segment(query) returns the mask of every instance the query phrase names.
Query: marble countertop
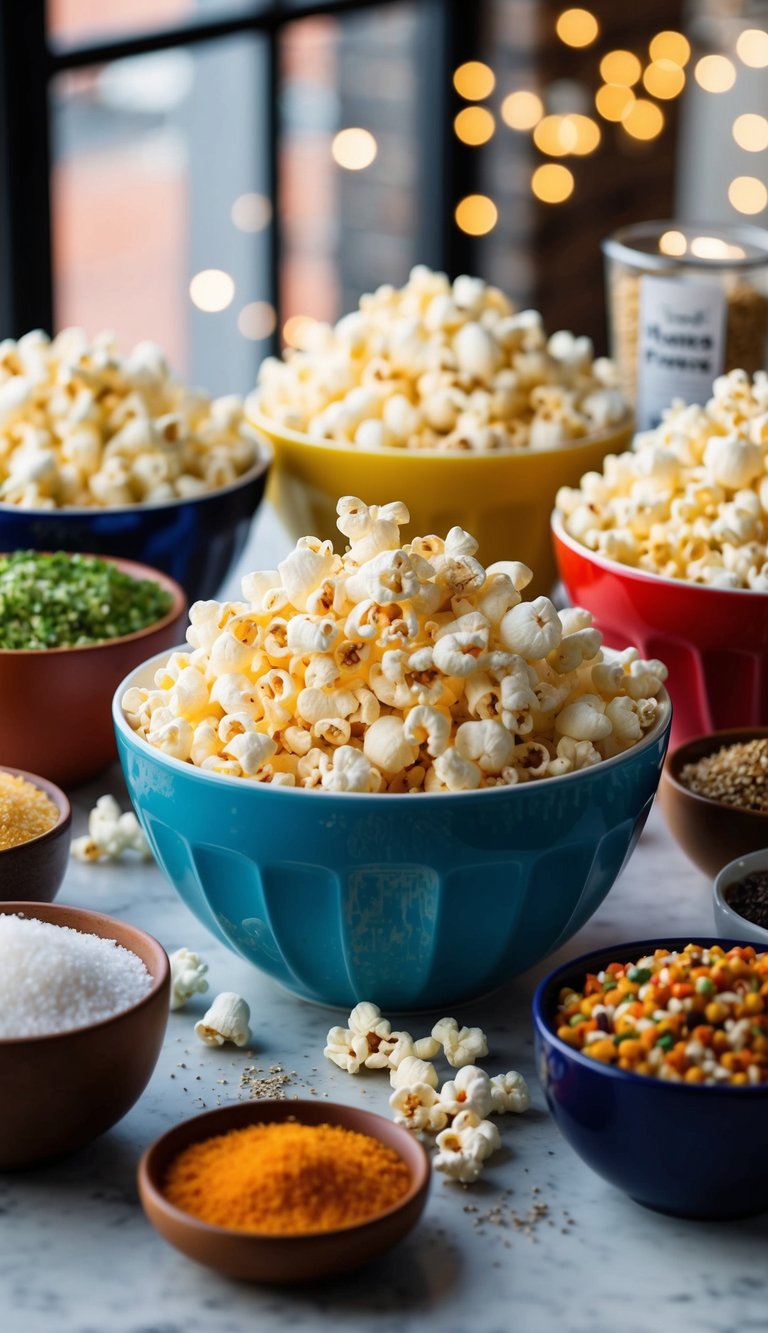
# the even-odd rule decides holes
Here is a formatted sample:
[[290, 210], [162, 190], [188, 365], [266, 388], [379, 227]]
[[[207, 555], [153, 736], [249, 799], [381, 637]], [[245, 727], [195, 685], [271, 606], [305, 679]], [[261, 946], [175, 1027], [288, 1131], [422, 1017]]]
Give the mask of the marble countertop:
[[[277, 1328], [372, 1333], [507, 1333], [511, 1328], [526, 1333], [645, 1333], [654, 1326], [708, 1333], [766, 1328], [768, 1216], [727, 1224], [675, 1220], [642, 1209], [591, 1172], [567, 1146], [550, 1119], [533, 1069], [530, 1001], [535, 982], [553, 963], [604, 944], [665, 933], [694, 936], [713, 932], [709, 883], [683, 856], [655, 809], [632, 860], [594, 918], [559, 954], [481, 1002], [460, 1006], [459, 1021], [484, 1027], [490, 1041], [489, 1072], [520, 1068], [532, 1087], [533, 1109], [503, 1122], [503, 1145], [476, 1186], [465, 1189], [435, 1177], [423, 1220], [403, 1243], [369, 1267], [333, 1282], [285, 1290], [228, 1281], [184, 1258], [159, 1238], [144, 1217], [135, 1189], [136, 1164], [143, 1148], [170, 1125], [205, 1108], [243, 1097], [239, 1075], [246, 1064], [289, 1074], [285, 1095], [343, 1101], [387, 1113], [388, 1079], [380, 1073], [352, 1078], [322, 1058], [325, 1033], [347, 1015], [298, 1000], [217, 943], [184, 907], [153, 864], [86, 866], [71, 861], [59, 900], [105, 912], [146, 927], [170, 950], [184, 945], [205, 955], [212, 990], [237, 989], [252, 1008], [253, 1054], [201, 1046], [192, 1029], [207, 999], [201, 995], [171, 1017], [162, 1054], [146, 1093], [120, 1124], [96, 1142], [56, 1165], [0, 1178], [0, 1328], [3, 1333], [270, 1333]], [[74, 833], [82, 833], [95, 798], [109, 789], [126, 802], [118, 768], [74, 793]], [[244, 565], [270, 565], [281, 536], [268, 509], [255, 526]], [[427, 1015], [403, 1025], [426, 1032], [434, 1017]], [[525, 1226], [536, 1204], [547, 1211]]]

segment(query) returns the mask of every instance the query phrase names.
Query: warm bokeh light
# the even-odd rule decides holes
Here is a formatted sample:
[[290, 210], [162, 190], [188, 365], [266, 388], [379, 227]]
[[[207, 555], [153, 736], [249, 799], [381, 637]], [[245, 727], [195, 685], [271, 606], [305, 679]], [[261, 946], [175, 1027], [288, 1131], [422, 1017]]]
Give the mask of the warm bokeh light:
[[332, 156], [339, 166], [354, 171], [365, 169], [375, 160], [378, 149], [376, 139], [370, 131], [357, 127], [350, 127], [338, 132], [333, 139], [331, 148]]
[[727, 57], [720, 55], [708, 55], [701, 58], [696, 64], [694, 71], [696, 80], [704, 90], [713, 93], [721, 93], [729, 90], [734, 84], [736, 77], [736, 71], [734, 65]]
[[731, 181], [728, 191], [728, 198], [733, 207], [739, 212], [746, 214], [755, 214], [763, 211], [768, 203], [768, 190], [760, 179], [750, 176], [740, 176]]
[[690, 248], [691, 254], [698, 258], [721, 262], [745, 258], [745, 252], [742, 247], [729, 243], [720, 237], [710, 236], [698, 236], [691, 241]]
[[754, 68], [762, 68], [768, 65], [768, 32], [758, 29], [746, 29], [739, 35], [736, 45], [736, 51], [739, 58], [745, 65]]
[[686, 238], [683, 233], [677, 230], [669, 230], [661, 235], [658, 243], [660, 252], [666, 255], [678, 257], [685, 254], [687, 249], [687, 243]]
[[238, 316], [237, 325], [241, 334], [248, 339], [254, 341], [259, 341], [271, 336], [276, 326], [276, 312], [270, 303], [262, 301], [255, 301], [243, 307]]
[[577, 141], [576, 130], [566, 124], [567, 117], [556, 115], [548, 115], [543, 118], [536, 127], [533, 133], [534, 142], [540, 151], [550, 156], [561, 156], [571, 152]]
[[630, 136], [639, 140], [650, 140], [658, 136], [664, 128], [664, 114], [660, 108], [646, 99], [636, 99], [629, 111], [622, 119], [622, 126]]
[[638, 57], [628, 50], [619, 49], [607, 53], [600, 62], [600, 73], [605, 83], [628, 87], [636, 83], [641, 76], [642, 66]]
[[631, 89], [610, 84], [601, 86], [595, 96], [595, 105], [600, 115], [606, 120], [615, 122], [620, 121], [629, 113], [635, 101], [635, 96]]
[[506, 124], [514, 130], [525, 131], [534, 128], [544, 114], [544, 107], [541, 99], [536, 93], [526, 90], [519, 90], [509, 94], [503, 101], [501, 107], [501, 115]]
[[476, 101], [486, 98], [493, 92], [495, 85], [495, 76], [492, 70], [487, 64], [477, 61], [470, 61], [463, 64], [456, 69], [453, 77], [454, 87], [461, 97], [467, 100]]
[[207, 313], [215, 313], [224, 310], [231, 304], [235, 293], [235, 285], [231, 276], [222, 269], [205, 269], [192, 276], [189, 286], [190, 299], [197, 308]]
[[574, 187], [574, 177], [569, 169], [559, 164], [549, 163], [540, 166], [534, 171], [531, 182], [531, 187], [535, 196], [542, 201], [548, 203], [559, 203], [564, 201], [572, 194]]
[[733, 123], [732, 130], [733, 137], [738, 146], [748, 152], [759, 152], [768, 148], [768, 118], [755, 113], [746, 113], [737, 117]]
[[690, 44], [683, 34], [672, 30], [665, 30], [655, 35], [649, 45], [649, 53], [652, 61], [668, 60], [677, 65], [681, 68], [685, 66], [690, 57], [691, 49]]
[[576, 155], [587, 155], [596, 150], [600, 143], [601, 137], [601, 132], [597, 122], [590, 117], [576, 113], [572, 113], [563, 118], [569, 131], [575, 132], [575, 141], [569, 151]]
[[286, 345], [301, 350], [307, 346], [309, 337], [317, 322], [312, 316], [298, 314], [288, 318], [285, 322], [283, 328], [283, 339]]
[[247, 193], [238, 197], [233, 203], [231, 209], [231, 218], [236, 228], [242, 231], [253, 233], [263, 230], [272, 222], [272, 209], [271, 202], [266, 196], [256, 193]]
[[495, 121], [493, 115], [487, 109], [477, 106], [465, 108], [456, 115], [454, 122], [454, 127], [457, 137], [463, 142], [471, 146], [478, 146], [489, 141], [495, 130]]
[[685, 74], [683, 69], [671, 60], [664, 58], [651, 63], [643, 73], [643, 83], [646, 90], [653, 96], [662, 100], [674, 98], [681, 92], [685, 84]]
[[485, 195], [479, 194], [475, 194], [464, 197], [458, 204], [455, 210], [455, 219], [458, 226], [461, 230], [470, 235], [485, 235], [493, 229], [498, 219], [498, 210], [492, 199]]
[[577, 47], [584, 47], [589, 45], [597, 38], [599, 31], [599, 25], [597, 19], [590, 11], [579, 8], [572, 8], [562, 12], [556, 21], [556, 32], [561, 41], [568, 46]]

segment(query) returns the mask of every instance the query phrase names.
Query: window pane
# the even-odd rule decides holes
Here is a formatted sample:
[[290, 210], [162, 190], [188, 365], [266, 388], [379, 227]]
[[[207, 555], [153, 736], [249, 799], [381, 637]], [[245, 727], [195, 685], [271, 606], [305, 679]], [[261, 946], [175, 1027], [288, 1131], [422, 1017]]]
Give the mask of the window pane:
[[423, 238], [427, 221], [421, 181], [421, 158], [434, 133], [433, 109], [425, 105], [420, 70], [420, 54], [430, 21], [431, 6], [393, 4], [352, 15], [307, 19], [288, 26], [282, 39], [282, 140], [281, 144], [283, 251], [282, 279], [285, 317], [306, 314], [329, 320], [356, 305], [359, 295], [383, 282], [403, 283], [412, 264], [425, 257]]
[[249, 389], [275, 320], [269, 302], [269, 236], [271, 209], [265, 195], [265, 50], [261, 39], [247, 37], [127, 60], [62, 76], [53, 85], [54, 144], [53, 203], [56, 325], [79, 324], [91, 334], [103, 328], [114, 328], [124, 349], [146, 338], [162, 343], [178, 372], [216, 393]]
[[105, 0], [47, 0], [47, 27], [54, 40], [69, 43], [97, 40], [107, 36], [114, 37], [188, 23], [195, 18], [216, 17], [256, 7], [252, 0]]

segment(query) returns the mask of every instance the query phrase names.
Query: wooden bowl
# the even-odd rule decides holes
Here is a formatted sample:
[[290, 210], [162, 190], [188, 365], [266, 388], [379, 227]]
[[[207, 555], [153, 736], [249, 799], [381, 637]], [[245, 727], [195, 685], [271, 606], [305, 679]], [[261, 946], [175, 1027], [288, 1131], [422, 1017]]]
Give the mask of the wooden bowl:
[[680, 774], [685, 765], [712, 754], [724, 746], [768, 736], [768, 727], [751, 726], [737, 729], [717, 731], [688, 740], [669, 753], [662, 775], [659, 791], [659, 800], [670, 829], [682, 848], [694, 863], [709, 877], [716, 875], [728, 862], [742, 855], [768, 847], [768, 814], [738, 808], [693, 792], [680, 781]]
[[[399, 1242], [416, 1223], [425, 1206], [432, 1170], [424, 1147], [408, 1131], [379, 1115], [340, 1104], [302, 1100], [268, 1100], [256, 1103], [235, 1103], [178, 1123], [149, 1147], [140, 1161], [138, 1176], [139, 1195], [148, 1218], [163, 1237], [187, 1256], [230, 1277], [262, 1282], [297, 1283], [337, 1275], [359, 1267]], [[311, 1234], [279, 1235], [234, 1230], [205, 1223], [170, 1204], [161, 1191], [170, 1162], [190, 1144], [256, 1123], [285, 1121], [291, 1118], [308, 1125], [333, 1124], [370, 1136], [395, 1150], [408, 1164], [413, 1179], [407, 1194], [392, 1207], [359, 1224]]]
[[17, 914], [114, 940], [140, 957], [154, 981], [149, 992], [134, 1005], [107, 1019], [85, 1027], [49, 1035], [0, 1039], [0, 1169], [26, 1168], [74, 1150], [91, 1141], [122, 1118], [142, 1093], [155, 1067], [165, 1032], [169, 1008], [170, 968], [165, 950], [155, 939], [138, 928], [94, 912], [61, 905], [18, 901], [0, 903], [0, 914]]
[[167, 615], [134, 633], [85, 646], [29, 650], [0, 649], [0, 699], [14, 703], [0, 705], [0, 764], [29, 768], [68, 788], [95, 776], [117, 757], [111, 717], [111, 697], [124, 676], [148, 657], [164, 649], [171, 649], [183, 640], [186, 621], [186, 599], [183, 589], [173, 579], [151, 567], [118, 558], [112, 562], [134, 579], [151, 579], [171, 593], [172, 603]]
[[0, 850], [0, 903], [10, 900], [17, 901], [50, 902], [54, 899], [66, 872], [71, 838], [71, 808], [68, 798], [57, 786], [38, 775], [19, 769], [0, 766], [0, 770], [21, 778], [43, 791], [59, 810], [58, 821], [46, 832], [15, 846]]

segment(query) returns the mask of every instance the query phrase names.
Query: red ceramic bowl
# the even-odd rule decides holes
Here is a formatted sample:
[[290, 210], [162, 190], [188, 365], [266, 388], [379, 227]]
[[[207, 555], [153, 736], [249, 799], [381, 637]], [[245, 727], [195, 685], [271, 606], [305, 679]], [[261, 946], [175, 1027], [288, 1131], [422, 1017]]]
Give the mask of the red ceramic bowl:
[[0, 765], [32, 771], [66, 788], [93, 778], [117, 757], [111, 714], [111, 702], [115, 689], [126, 674], [154, 653], [174, 647], [183, 640], [186, 621], [186, 597], [178, 582], [153, 568], [129, 560], [113, 559], [113, 563], [136, 580], [152, 579], [172, 594], [171, 608], [162, 618], [131, 634], [84, 646], [29, 650], [0, 649]]
[[645, 656], [660, 658], [669, 668], [668, 688], [673, 702], [672, 743], [673, 747], [696, 735], [738, 727], [768, 724], [768, 594], [749, 590], [725, 590], [655, 576], [597, 555], [566, 533], [557, 510], [552, 519], [552, 533], [560, 574], [571, 602], [590, 610], [609, 647], [637, 646]]

